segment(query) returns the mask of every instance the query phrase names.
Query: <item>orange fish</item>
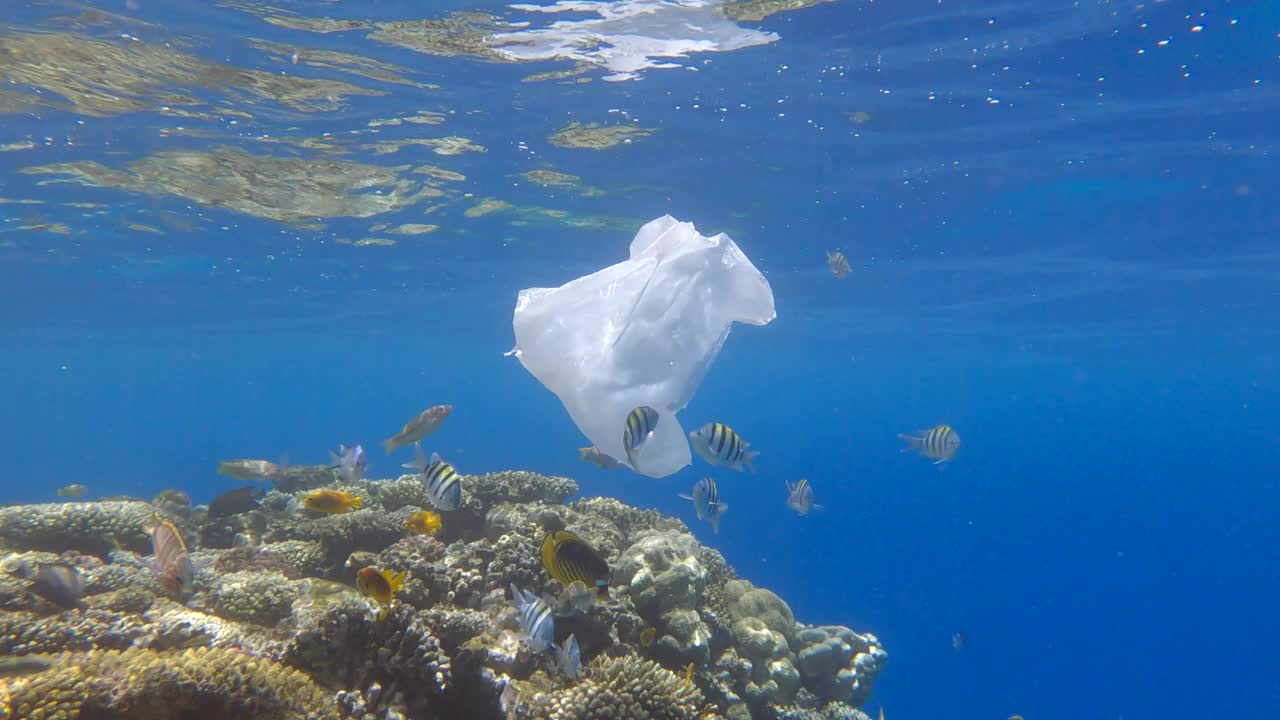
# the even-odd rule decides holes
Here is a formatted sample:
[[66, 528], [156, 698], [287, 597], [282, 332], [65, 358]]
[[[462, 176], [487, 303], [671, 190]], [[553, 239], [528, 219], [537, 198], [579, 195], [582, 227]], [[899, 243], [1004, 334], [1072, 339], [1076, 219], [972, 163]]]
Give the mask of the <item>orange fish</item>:
[[378, 615], [378, 619], [385, 617], [394, 598], [395, 593], [402, 589], [406, 576], [406, 572], [396, 573], [386, 569], [379, 571], [376, 567], [368, 566], [358, 571], [356, 578], [356, 588], [383, 607]]
[[442, 525], [441, 517], [438, 513], [427, 510], [422, 510], [409, 517], [406, 523], [406, 527], [412, 534], [433, 536], [441, 529]]
[[303, 504], [307, 509], [317, 512], [332, 514], [339, 514], [359, 509], [363, 503], [361, 498], [345, 491], [323, 490], [318, 490], [304, 497]]

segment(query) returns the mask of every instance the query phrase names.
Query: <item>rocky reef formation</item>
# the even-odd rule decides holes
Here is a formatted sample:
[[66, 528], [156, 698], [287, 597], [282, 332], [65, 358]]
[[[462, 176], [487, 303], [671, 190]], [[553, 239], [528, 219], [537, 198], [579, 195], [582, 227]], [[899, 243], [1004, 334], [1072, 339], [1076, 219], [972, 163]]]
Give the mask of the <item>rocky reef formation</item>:
[[[463, 501], [434, 536], [414, 535], [406, 527], [407, 517], [429, 505], [417, 476], [342, 484], [321, 469], [291, 469], [254, 510], [212, 519], [204, 506], [186, 507], [166, 495], [153, 499], [15, 506], [0, 509], [0, 566], [7, 570], [39, 563], [74, 566], [85, 580], [80, 605], [69, 610], [43, 598], [18, 574], [0, 572], [0, 659], [27, 661], [4, 668], [0, 682], [0, 717], [275, 718], [614, 720], [747, 720], [856, 718], [888, 656], [875, 637], [840, 626], [802, 625], [782, 598], [735, 575], [720, 553], [699, 543], [680, 520], [602, 497], [565, 502], [579, 490], [574, 480], [523, 471], [463, 477]], [[611, 598], [583, 610], [559, 601], [565, 589], [542, 569], [537, 549], [547, 529], [569, 529], [598, 549], [612, 567]], [[195, 590], [180, 602], [166, 595], [150, 565], [149, 541], [141, 526], [157, 514], [172, 521], [189, 543]], [[575, 637], [581, 652], [581, 672], [567, 674], [552, 651], [534, 653], [521, 640], [518, 616], [508, 602], [512, 584], [547, 600], [555, 608], [554, 641]], [[407, 580], [387, 609], [355, 590], [355, 572], [366, 566], [406, 573]], [[303, 509], [300, 499], [320, 486], [361, 496], [361, 510], [322, 516]]]

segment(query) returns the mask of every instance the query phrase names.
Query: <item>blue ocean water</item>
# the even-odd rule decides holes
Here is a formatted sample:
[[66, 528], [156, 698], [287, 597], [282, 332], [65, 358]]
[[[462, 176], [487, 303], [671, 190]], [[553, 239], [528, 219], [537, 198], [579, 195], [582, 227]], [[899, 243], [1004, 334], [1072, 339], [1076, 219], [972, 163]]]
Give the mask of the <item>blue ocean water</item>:
[[[582, 75], [531, 83], [529, 75], [574, 67], [564, 57], [519, 63], [420, 52], [374, 39], [369, 29], [316, 33], [279, 18], [340, 18], [371, 24], [484, 9], [521, 31], [589, 20], [637, 3], [582, 3], [556, 14], [489, 2], [137, 2], [15, 2], [0, 35], [0, 283], [0, 436], [5, 437], [4, 502], [51, 502], [56, 487], [81, 481], [97, 496], [185, 488], [199, 502], [235, 485], [214, 471], [229, 456], [320, 463], [339, 442], [374, 445], [424, 406], [449, 401], [456, 411], [432, 442], [466, 473], [519, 467], [578, 478], [584, 491], [678, 515], [748, 578], [781, 594], [805, 623], [838, 623], [878, 634], [891, 657], [867, 708], [892, 718], [1165, 718], [1206, 712], [1261, 718], [1280, 713], [1276, 487], [1280, 418], [1276, 78], [1280, 9], [1268, 3], [1102, 2], [828, 2], [730, 23], [739, 30], [662, 20], [671, 8], [718, 4], [661, 2], [627, 29], [636, 37], [703, 38], [702, 51], [654, 60], [615, 34], [600, 42], [640, 68], [623, 79], [609, 54], [581, 51]], [[681, 421], [727, 421], [761, 451], [757, 474], [716, 473], [729, 511], [717, 536], [676, 496], [709, 470], [701, 461], [665, 480], [598, 470], [576, 459], [584, 440], [557, 400], [511, 357], [513, 302], [520, 288], [553, 287], [623, 259], [638, 226], [665, 213], [732, 236], [772, 284], [779, 316], [766, 327], [737, 327]], [[263, 209], [302, 201], [252, 192], [213, 202], [199, 183], [47, 182], [67, 175], [32, 168], [91, 161], [116, 170], [160, 154], [227, 152], [365, 163], [420, 182], [407, 168], [429, 163], [465, 175], [442, 195], [375, 214], [280, 221]], [[124, 56], [145, 83], [105, 85], [90, 56], [28, 50], [59, 36], [129, 48], [162, 48], [259, 77], [215, 82]], [[302, 111], [273, 92], [245, 91], [266, 76], [337, 80], [384, 94], [321, 96], [332, 107]], [[649, 128], [655, 133], [605, 150], [557, 147], [548, 137], [573, 121]], [[945, 471], [900, 450], [896, 435], [947, 422], [965, 442]], [[486, 149], [445, 156], [418, 144], [381, 155], [369, 142], [462, 136]], [[784, 508], [784, 480], [809, 477], [825, 510], [799, 518]], [[409, 84], [352, 75], [328, 51], [390, 63]], [[520, 174], [544, 168], [580, 177], [581, 187], [541, 187]], [[824, 252], [841, 247], [854, 269], [844, 282], [827, 273]], [[372, 125], [423, 111], [442, 113], [440, 125]], [[437, 223], [426, 235], [391, 236], [371, 226]], [[406, 457], [373, 455], [372, 476], [394, 475]], [[137, 99], [137, 107], [101, 111], [93, 93]], [[268, 143], [269, 138], [338, 138], [330, 146]], [[517, 209], [468, 215], [483, 197]], [[391, 247], [339, 243], [371, 236], [396, 239]], [[263, 51], [263, 39], [298, 53]], [[195, 115], [173, 115], [181, 96]], [[352, 178], [341, 192], [366, 195]]]

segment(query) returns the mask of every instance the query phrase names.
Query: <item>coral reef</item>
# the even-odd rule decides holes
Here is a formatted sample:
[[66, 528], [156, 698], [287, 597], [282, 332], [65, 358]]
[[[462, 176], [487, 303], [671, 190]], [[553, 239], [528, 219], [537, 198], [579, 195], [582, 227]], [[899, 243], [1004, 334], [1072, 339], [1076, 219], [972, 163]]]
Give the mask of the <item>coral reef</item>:
[[[521, 471], [462, 476], [463, 502], [432, 536], [412, 534], [405, 520], [428, 503], [419, 475], [342, 483], [326, 468], [288, 468], [256, 509], [214, 519], [176, 493], [164, 493], [151, 503], [129, 499], [0, 508], [0, 568], [10, 571], [25, 563], [64, 563], [80, 568], [84, 579], [81, 606], [68, 611], [40, 597], [16, 574], [0, 571], [0, 655], [40, 657], [0, 687], [0, 718], [13, 717], [280, 718], [542, 720], [640, 719], [855, 720], [888, 656], [875, 637], [841, 626], [800, 624], [782, 598], [737, 576], [719, 552], [699, 543], [680, 520], [604, 497], [565, 501], [579, 491], [574, 480]], [[546, 531], [574, 531], [600, 553], [611, 566], [610, 598], [576, 607], [541, 567], [538, 548]], [[511, 584], [547, 599], [555, 609], [553, 640], [563, 644], [572, 633], [581, 649], [582, 673], [566, 678], [551, 651], [535, 653], [527, 646], [507, 596]], [[164, 594], [142, 525], [158, 512], [171, 518], [188, 540], [195, 590], [180, 602]], [[318, 487], [343, 489], [365, 499], [362, 510], [322, 516], [302, 509], [301, 498]], [[354, 587], [355, 571], [368, 566], [406, 575], [404, 586], [379, 605]]]

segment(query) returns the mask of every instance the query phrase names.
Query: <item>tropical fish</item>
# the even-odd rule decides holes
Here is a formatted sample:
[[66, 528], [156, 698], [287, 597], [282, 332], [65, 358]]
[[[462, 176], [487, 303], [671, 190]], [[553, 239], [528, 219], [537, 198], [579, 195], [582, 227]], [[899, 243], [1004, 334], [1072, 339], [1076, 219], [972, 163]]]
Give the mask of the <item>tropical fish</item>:
[[689, 434], [694, 448], [703, 459], [709, 463], [738, 471], [745, 469], [755, 472], [753, 459], [760, 453], [746, 450], [749, 444], [731, 428], [721, 423], [709, 422]]
[[586, 462], [593, 464], [602, 469], [608, 470], [615, 469], [621, 466], [619, 462], [611, 456], [601, 451], [596, 446], [589, 446], [591, 447], [579, 448], [580, 460]]
[[806, 478], [801, 478], [794, 485], [785, 480], [788, 492], [786, 503], [787, 507], [795, 511], [802, 516], [806, 515], [812, 510], [821, 510], [822, 506], [814, 503], [814, 492], [810, 483]]
[[691, 687], [694, 667], [694, 662], [690, 661], [686, 667], [685, 680], [685, 684], [686, 688]]
[[568, 678], [575, 678], [579, 675], [581, 668], [581, 658], [580, 649], [575, 637], [572, 633], [555, 651], [555, 661], [557, 669]]
[[420, 510], [409, 517], [406, 523], [406, 528], [412, 533], [416, 535], [424, 535], [433, 536], [442, 528], [442, 522], [441, 517], [438, 513], [427, 510]]
[[405, 572], [395, 573], [388, 569], [380, 570], [371, 566], [366, 566], [358, 571], [356, 577], [356, 586], [359, 591], [372, 599], [382, 607], [378, 614], [379, 621], [386, 616], [393, 601], [396, 592], [402, 589], [406, 576]]
[[557, 599], [556, 615], [564, 617], [576, 615], [588, 612], [594, 604], [595, 591], [579, 580], [570, 583], [561, 592]]
[[308, 510], [329, 514], [339, 514], [359, 509], [362, 505], [362, 498], [349, 492], [321, 489], [313, 492], [304, 497], [303, 504]]
[[367, 461], [365, 453], [361, 445], [348, 446], [340, 444], [338, 453], [330, 452], [331, 464], [330, 469], [336, 470], [340, 478], [349, 483], [354, 483], [360, 481], [367, 467]]
[[958, 651], [964, 649], [967, 645], [968, 641], [966, 633], [961, 632], [957, 632], [952, 635], [951, 640], [953, 649]]
[[623, 437], [623, 445], [629, 463], [635, 468], [636, 462], [636, 456], [646, 441], [653, 435], [659, 420], [659, 413], [650, 406], [639, 406], [630, 411], [626, 419]]
[[920, 431], [915, 436], [900, 434], [899, 438], [908, 443], [901, 452], [917, 451], [922, 455], [933, 460], [936, 466], [954, 459], [960, 445], [960, 440], [957, 433], [948, 425], [943, 424], [927, 430]]
[[84, 484], [70, 484], [57, 490], [57, 494], [62, 497], [72, 498], [76, 498], [84, 496], [87, 493], [88, 489]]
[[714, 533], [718, 533], [721, 515], [728, 509], [727, 504], [719, 501], [717, 483], [711, 478], [705, 477], [694, 485], [691, 495], [680, 495], [681, 498], [692, 501], [698, 518], [710, 522]]
[[639, 641], [642, 648], [649, 648], [653, 643], [656, 637], [656, 628], [652, 627], [647, 627], [639, 632]]
[[610, 571], [607, 561], [593, 548], [575, 533], [564, 530], [547, 533], [541, 545], [540, 554], [542, 564], [550, 576], [566, 586], [576, 581], [580, 581], [589, 587], [594, 587], [598, 599], [607, 600]]
[[283, 468], [279, 465], [266, 460], [254, 459], [234, 459], [218, 463], [218, 474], [224, 474], [243, 481], [261, 481], [275, 479], [281, 474]]
[[428, 408], [404, 425], [400, 431], [382, 443], [385, 453], [389, 454], [402, 447], [418, 443], [428, 435], [436, 431], [452, 411], [452, 405], [444, 404]]
[[28, 590], [34, 594], [65, 609], [78, 607], [83, 593], [84, 575], [80, 568], [64, 563], [38, 563], [34, 565], [22, 560], [12, 572], [15, 576], [32, 582]]
[[156, 516], [144, 529], [150, 536], [152, 542], [157, 574], [162, 585], [169, 594], [184, 597], [192, 591], [194, 583], [194, 571], [185, 543], [176, 527], [170, 522]]
[[28, 654], [20, 656], [8, 656], [0, 657], [0, 678], [10, 678], [42, 672], [52, 667], [52, 661], [49, 655]]
[[519, 704], [519, 694], [513, 680], [509, 679], [506, 683], [504, 688], [499, 698], [499, 704], [506, 720], [515, 720]]
[[405, 464], [404, 467], [418, 470], [427, 486], [429, 502], [440, 511], [454, 511], [461, 505], [462, 500], [461, 485], [458, 474], [452, 465], [445, 462], [437, 453], [433, 453], [430, 459], [426, 459], [420, 445], [415, 445], [416, 458], [414, 462]]
[[834, 276], [839, 279], [843, 279], [847, 277], [850, 272], [850, 266], [844, 253], [838, 250], [828, 252], [826, 262], [829, 269]]
[[554, 623], [551, 609], [546, 602], [512, 584], [510, 588], [513, 596], [511, 604], [519, 613], [525, 643], [535, 653], [541, 653], [552, 646]]
[[208, 518], [212, 519], [244, 513], [259, 507], [261, 498], [265, 496], [265, 493], [250, 486], [243, 486], [217, 496], [208, 504]]

